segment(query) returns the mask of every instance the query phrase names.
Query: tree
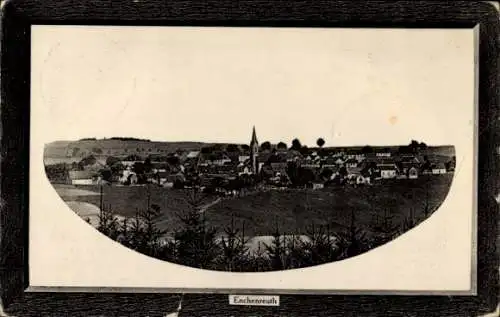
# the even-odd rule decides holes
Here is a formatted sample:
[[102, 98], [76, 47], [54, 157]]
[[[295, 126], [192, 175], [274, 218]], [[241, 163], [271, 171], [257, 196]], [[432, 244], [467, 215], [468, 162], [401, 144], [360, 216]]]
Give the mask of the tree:
[[326, 168], [321, 171], [320, 176], [324, 179], [329, 180], [333, 174], [333, 171], [331, 169], [327, 168]]
[[131, 248], [132, 248], [137, 251], [140, 251], [141, 241], [143, 241], [144, 229], [143, 223], [139, 212], [136, 212], [135, 216], [132, 219], [130, 228], [129, 233], [129, 241]]
[[197, 188], [193, 188], [186, 200], [190, 208], [183, 214], [177, 215], [182, 224], [182, 228], [175, 233], [175, 238], [178, 244], [177, 254], [179, 262], [184, 265], [206, 269], [210, 269], [216, 264], [215, 261], [219, 255], [219, 246], [217, 242], [217, 228], [207, 226], [205, 211], [201, 210], [203, 198], [200, 194]]
[[248, 152], [250, 150], [250, 146], [246, 144], [244, 144], [240, 147], [246, 152]]
[[244, 222], [242, 226], [241, 235], [239, 229], [235, 227], [234, 219], [234, 215], [231, 215], [231, 224], [224, 228], [225, 236], [221, 237], [221, 242], [222, 256], [221, 260], [223, 264], [226, 271], [231, 271], [240, 270], [245, 260], [248, 249], [247, 244], [249, 240], [245, 237]]
[[148, 205], [147, 209], [139, 213], [139, 215], [142, 219], [144, 224], [144, 230], [142, 236], [142, 240], [140, 246], [140, 251], [145, 254], [151, 256], [155, 256], [159, 254], [160, 248], [160, 239], [166, 232], [158, 228], [155, 221], [161, 213], [161, 209], [159, 205], [155, 204], [150, 204], [150, 194], [148, 190]]
[[284, 240], [284, 236], [281, 235], [278, 224], [276, 224], [274, 233], [273, 234], [273, 239], [270, 245], [264, 244], [269, 257], [270, 262], [271, 270], [282, 270], [286, 269], [286, 250]]
[[150, 173], [152, 169], [153, 165], [152, 166], [151, 158], [148, 156], [145, 160], [143, 164], [144, 168], [144, 173]]
[[316, 143], [318, 146], [318, 147], [322, 148], [324, 146], [325, 142], [326, 141], [322, 138], [318, 138], [316, 142]]
[[96, 164], [97, 160], [93, 155], [91, 155], [84, 157], [80, 162], [81, 166], [85, 166], [92, 165]]
[[373, 153], [373, 148], [371, 146], [367, 145], [363, 147], [361, 151], [364, 155], [365, 154]]
[[135, 154], [132, 154], [128, 156], [123, 160], [126, 161], [141, 161], [142, 159], [141, 157]]
[[97, 230], [105, 235], [110, 238], [116, 241], [119, 235], [118, 222], [117, 218], [113, 214], [110, 207], [101, 206], [98, 218], [99, 222], [98, 225]]
[[120, 162], [119, 162], [110, 166], [110, 167], [112, 174], [121, 174], [121, 170], [122, 172], [125, 168], [125, 166]]
[[80, 148], [76, 147], [72, 149], [72, 155], [70, 156], [74, 156], [73, 157], [78, 155], [80, 151]]
[[336, 259], [342, 259], [352, 257], [360, 254], [369, 250], [371, 247], [364, 231], [357, 227], [356, 219], [354, 210], [351, 210], [351, 217], [349, 227], [344, 231], [339, 232], [334, 234], [336, 238]]
[[121, 222], [120, 224], [119, 231], [120, 232], [119, 239], [118, 241], [125, 246], [129, 247], [129, 249], [132, 245], [131, 244], [131, 236], [129, 226], [129, 218], [125, 217], [124, 217]]
[[292, 140], [292, 144], [291, 149], [299, 151], [301, 148], [302, 150], [302, 145], [299, 139], [297, 138], [296, 138]]
[[167, 161], [167, 163], [171, 165], [176, 166], [180, 164], [180, 160], [178, 156], [174, 155], [170, 155], [172, 156], [168, 156]]
[[395, 203], [394, 201], [390, 201], [385, 204], [388, 208], [384, 209], [384, 213], [381, 220], [377, 213], [375, 222], [372, 225], [372, 229], [375, 234], [374, 241], [375, 245], [378, 246], [386, 243], [390, 241], [394, 238], [397, 233], [398, 229], [398, 225], [394, 221], [394, 217], [392, 213], [391, 209], [394, 209]]
[[309, 147], [308, 149], [307, 145], [303, 145], [300, 149], [301, 150], [299, 150], [302, 155], [306, 155], [309, 154]]
[[286, 150], [287, 148], [287, 147], [286, 143], [283, 142], [279, 142], [277, 145], [277, 149], [282, 150]]
[[235, 153], [233, 152], [238, 152], [239, 150], [239, 148], [237, 144], [228, 144], [226, 147], [226, 151], [228, 152]]
[[266, 141], [262, 143], [260, 147], [262, 151], [267, 151], [271, 150], [271, 143], [268, 141]]
[[112, 178], [112, 173], [111, 169], [105, 168], [107, 169], [101, 169], [99, 172], [100, 175], [104, 181], [111, 182]]
[[115, 164], [119, 163], [122, 161], [118, 158], [113, 156], [110, 156], [106, 158], [106, 165], [110, 167], [114, 165]]
[[303, 244], [303, 248], [305, 249], [307, 257], [306, 260], [307, 265], [316, 265], [325, 263], [336, 260], [339, 255], [335, 252], [336, 250], [335, 244], [333, 242], [334, 240], [329, 236], [331, 235], [330, 231], [329, 226], [317, 226], [313, 224], [307, 228], [306, 233], [307, 240]]
[[145, 168], [144, 163], [139, 162], [135, 162], [132, 167], [132, 170], [138, 175], [144, 174], [145, 172]]

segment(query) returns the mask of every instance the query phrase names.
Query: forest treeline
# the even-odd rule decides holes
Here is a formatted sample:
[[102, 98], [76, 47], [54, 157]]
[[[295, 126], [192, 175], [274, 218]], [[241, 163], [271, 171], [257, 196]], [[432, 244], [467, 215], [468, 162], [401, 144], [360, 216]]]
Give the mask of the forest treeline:
[[380, 218], [368, 230], [360, 228], [357, 224], [355, 210], [351, 211], [350, 223], [346, 228], [333, 230], [327, 225], [311, 225], [303, 234], [299, 235], [280, 231], [279, 224], [277, 220], [271, 243], [262, 243], [251, 251], [248, 244], [250, 238], [245, 233], [245, 224], [236, 227], [234, 219], [226, 226], [222, 227], [211, 226], [207, 220], [205, 212], [200, 210], [204, 198], [202, 193], [194, 190], [189, 195], [188, 201], [190, 208], [183, 213], [175, 215], [181, 220], [182, 225], [174, 232], [167, 232], [158, 228], [156, 221], [161, 214], [160, 206], [152, 204], [145, 210], [137, 212], [134, 217], [125, 218], [121, 220], [114, 216], [111, 206], [102, 206], [97, 229], [110, 238], [142, 254], [166, 261], [197, 268], [211, 270], [241, 272], [256, 272], [282, 270], [312, 266], [341, 260], [358, 255], [390, 241], [418, 224], [422, 219], [417, 219], [412, 215], [406, 219], [403, 226], [396, 226], [388, 214]]

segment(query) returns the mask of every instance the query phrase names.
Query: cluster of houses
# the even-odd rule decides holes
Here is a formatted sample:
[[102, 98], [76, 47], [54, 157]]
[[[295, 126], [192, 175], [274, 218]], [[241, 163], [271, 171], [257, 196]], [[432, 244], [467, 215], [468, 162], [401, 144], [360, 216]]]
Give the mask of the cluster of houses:
[[417, 153], [397, 153], [389, 151], [377, 150], [370, 151], [349, 149], [341, 151], [319, 148], [303, 151], [293, 149], [279, 148], [262, 150], [259, 146], [254, 128], [250, 145], [246, 151], [221, 149], [206, 152], [202, 150], [180, 151], [170, 154], [170, 159], [165, 160], [165, 156], [150, 155], [147, 162], [142, 160], [120, 160], [118, 171], [106, 176], [101, 172], [112, 167], [98, 161], [82, 170], [69, 171], [70, 183], [76, 185], [89, 185], [101, 182], [113, 182], [125, 185], [132, 185], [144, 183], [152, 183], [167, 187], [185, 187], [197, 184], [203, 187], [215, 187], [219, 190], [229, 187], [237, 188], [244, 186], [245, 182], [251, 180], [276, 187], [284, 187], [291, 186], [296, 178], [291, 173], [291, 166], [308, 177], [301, 185], [308, 186], [314, 189], [321, 188], [330, 184], [367, 184], [392, 179], [416, 179], [423, 174], [439, 175], [454, 172], [455, 162], [451, 157], [448, 161], [434, 159]]

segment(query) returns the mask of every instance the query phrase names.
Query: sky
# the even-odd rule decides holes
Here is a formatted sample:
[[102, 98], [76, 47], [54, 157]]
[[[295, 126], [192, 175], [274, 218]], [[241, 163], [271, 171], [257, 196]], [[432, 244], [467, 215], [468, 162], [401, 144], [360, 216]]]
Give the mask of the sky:
[[265, 141], [291, 143], [292, 138], [299, 138], [303, 144], [314, 145], [318, 137], [324, 138], [327, 146], [408, 144], [412, 138], [432, 145], [451, 144], [457, 136], [469, 137], [473, 124], [474, 89], [474, 34], [473, 30], [405, 29], [210, 28], [189, 27], [35, 26], [32, 31], [32, 122], [43, 134], [45, 141], [72, 140], [89, 137], [127, 136], [162, 141], [191, 141], [249, 143], [253, 125], [261, 143]]

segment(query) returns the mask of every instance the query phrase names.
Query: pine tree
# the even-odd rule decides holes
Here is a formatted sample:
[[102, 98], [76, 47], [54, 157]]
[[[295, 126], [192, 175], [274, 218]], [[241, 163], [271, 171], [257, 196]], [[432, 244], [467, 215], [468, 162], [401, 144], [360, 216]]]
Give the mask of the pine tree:
[[264, 244], [269, 257], [270, 262], [270, 266], [272, 270], [282, 270], [286, 269], [286, 256], [285, 237], [281, 235], [278, 224], [276, 222], [275, 230], [273, 234], [273, 239], [270, 245]]
[[119, 233], [118, 226], [118, 220], [113, 214], [110, 207], [103, 206], [99, 213], [99, 221], [97, 229], [99, 231], [108, 237], [116, 241], [118, 238]]
[[248, 248], [247, 246], [248, 240], [245, 236], [245, 227], [243, 222], [241, 233], [235, 225], [234, 220], [234, 213], [231, 217], [231, 221], [230, 225], [224, 228], [225, 238], [223, 235], [221, 238], [221, 245], [222, 255], [221, 259], [223, 264], [226, 271], [236, 271], [241, 270], [241, 266], [245, 261], [247, 256]]
[[129, 242], [131, 247], [135, 250], [141, 252], [140, 247], [141, 249], [141, 241], [143, 241], [144, 229], [143, 223], [140, 216], [139, 212], [137, 211], [135, 215], [131, 220], [131, 223], [129, 237], [130, 237]]
[[358, 227], [356, 222], [355, 211], [351, 209], [351, 214], [349, 226], [347, 230], [339, 232], [335, 234], [335, 244], [336, 248], [335, 253], [335, 257], [340, 260], [341, 259], [352, 257], [360, 254], [367, 251], [371, 248], [370, 242], [366, 236], [366, 233]]
[[139, 217], [140, 216], [144, 224], [143, 235], [142, 233], [141, 249], [144, 253], [151, 256], [155, 256], [159, 253], [160, 249], [160, 240], [164, 235], [167, 232], [159, 229], [156, 224], [155, 220], [160, 214], [160, 206], [153, 204], [144, 211], [139, 213]]
[[308, 257], [307, 262], [308, 265], [316, 265], [325, 263], [336, 260], [336, 253], [335, 255], [336, 248], [330, 236], [329, 226], [317, 226], [313, 224], [307, 228], [306, 235], [308, 239], [303, 245], [304, 248]]
[[198, 188], [193, 188], [187, 200], [191, 208], [184, 214], [177, 214], [183, 225], [182, 229], [175, 233], [175, 237], [178, 246], [177, 251], [178, 261], [182, 264], [189, 266], [205, 269], [213, 268], [216, 264], [216, 260], [220, 253], [219, 246], [217, 242], [217, 228], [207, 226], [206, 211], [201, 209], [202, 198], [200, 195]]

